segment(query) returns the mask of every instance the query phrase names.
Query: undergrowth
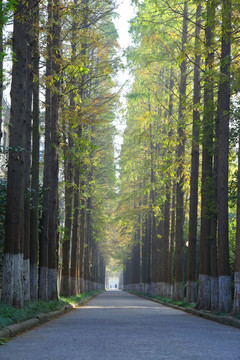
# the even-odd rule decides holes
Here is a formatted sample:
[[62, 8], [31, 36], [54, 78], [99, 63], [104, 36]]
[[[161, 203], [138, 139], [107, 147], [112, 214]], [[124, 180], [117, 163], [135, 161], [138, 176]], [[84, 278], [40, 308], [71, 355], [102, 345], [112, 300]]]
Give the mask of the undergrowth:
[[0, 302], [0, 329], [12, 324], [27, 320], [41, 313], [45, 313], [58, 310], [62, 308], [63, 306], [68, 305], [72, 305], [80, 303], [98, 293], [100, 291], [93, 291], [93, 292], [81, 294], [75, 297], [63, 298], [65, 297], [60, 297], [59, 300], [53, 301], [43, 301], [41, 300], [33, 302], [25, 303], [23, 309], [16, 308], [12, 306], [6, 305]]
[[139, 293], [139, 292], [137, 293], [135, 292], [136, 295], [144, 296], [148, 298], [153, 299], [159, 300], [165, 303], [166, 303], [179, 306], [185, 308], [194, 308], [196, 307], [196, 303], [187, 303], [185, 299], [182, 301], [176, 301], [170, 298], [157, 296], [147, 294]]
[[[165, 303], [179, 306], [183, 308], [196, 308], [196, 303], [187, 303], [185, 298], [183, 301], [174, 301], [173, 299], [165, 297], [156, 296], [139, 292], [131, 292], [134, 294], [146, 297], [150, 299], [155, 299]], [[225, 316], [229, 315], [228, 313], [220, 312], [214, 312], [213, 314], [217, 316]], [[240, 313], [231, 313], [230, 315], [235, 318], [240, 320]]]

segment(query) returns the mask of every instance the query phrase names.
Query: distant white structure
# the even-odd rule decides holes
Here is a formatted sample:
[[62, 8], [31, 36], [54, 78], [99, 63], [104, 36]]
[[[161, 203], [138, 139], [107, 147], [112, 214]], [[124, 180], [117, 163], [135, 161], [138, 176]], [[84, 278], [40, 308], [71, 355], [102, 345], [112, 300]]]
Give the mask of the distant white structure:
[[118, 290], [119, 288], [119, 277], [109, 277], [109, 285], [108, 289], [111, 290]]

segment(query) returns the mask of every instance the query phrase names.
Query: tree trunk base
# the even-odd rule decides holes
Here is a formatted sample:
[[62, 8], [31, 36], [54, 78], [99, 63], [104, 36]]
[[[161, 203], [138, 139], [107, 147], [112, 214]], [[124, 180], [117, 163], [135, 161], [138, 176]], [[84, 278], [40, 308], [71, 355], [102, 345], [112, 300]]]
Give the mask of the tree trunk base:
[[19, 308], [23, 307], [24, 300], [23, 283], [22, 269], [23, 263], [23, 254], [19, 253], [20, 254], [13, 254], [7, 253], [4, 257], [3, 265], [2, 284], [2, 302], [6, 304], [15, 306]]
[[228, 313], [231, 311], [232, 307], [231, 285], [231, 277], [226, 275], [225, 276], [221, 275], [223, 276], [219, 276], [219, 306], [218, 310], [221, 312], [225, 312]]
[[48, 298], [51, 300], [57, 300], [58, 298], [57, 283], [58, 277], [58, 273], [56, 269], [54, 268], [49, 268], [48, 271]]
[[84, 279], [82, 278], [80, 278], [80, 292], [81, 294], [85, 292], [84, 283]]
[[48, 268], [46, 267], [40, 267], [39, 274], [39, 299], [46, 301], [48, 300]]
[[148, 294], [149, 289], [150, 285], [150, 284], [143, 283], [142, 286], [142, 291], [144, 294]]
[[173, 296], [174, 300], [179, 301], [184, 299], [184, 286], [182, 282], [175, 282], [174, 285], [174, 289], [173, 287], [174, 292]]
[[218, 310], [218, 295], [219, 297], [218, 290], [218, 278], [214, 277], [212, 277], [210, 278], [211, 286], [211, 311], [213, 311], [214, 312]]
[[173, 296], [173, 284], [167, 283], [167, 293], [166, 297], [171, 299]]
[[163, 297], [168, 297], [168, 291], [169, 293], [168, 286], [169, 284], [165, 282], [163, 284]]
[[69, 276], [63, 275], [61, 277], [61, 283], [60, 292], [61, 296], [65, 297], [69, 297], [70, 295], [70, 280]]
[[23, 282], [24, 296], [24, 300], [25, 302], [29, 302], [30, 300], [30, 263], [29, 259], [24, 259], [23, 262]]
[[235, 272], [234, 275], [234, 298], [233, 313], [240, 313], [240, 272]]
[[14, 259], [12, 254], [8, 253], [4, 255], [3, 263], [2, 282], [2, 286], [1, 301], [6, 304], [12, 305], [13, 303], [13, 277], [12, 275], [13, 273]]
[[157, 290], [156, 292], [157, 287], [157, 283], [151, 283], [150, 290], [149, 290], [151, 295], [154, 295], [152, 296], [157, 295]]
[[200, 309], [210, 310], [211, 308], [211, 288], [210, 277], [209, 275], [201, 274], [199, 276], [199, 288], [197, 304], [197, 308]]
[[[77, 279], [75, 276], [74, 278], [70, 277], [70, 287], [71, 295], [73, 296], [77, 296], [78, 292], [77, 294]], [[84, 288], [85, 290], [85, 287]]]
[[24, 304], [24, 300], [23, 281], [23, 276], [22, 272], [23, 266], [23, 254], [20, 253], [18, 254], [13, 255], [14, 259], [14, 263], [13, 282], [14, 280], [13, 289], [13, 304], [15, 307], [22, 308]]
[[30, 265], [30, 297], [31, 301], [37, 301], [38, 299], [38, 266], [37, 264], [34, 264]]
[[195, 281], [187, 281], [186, 288], [187, 286], [186, 301], [189, 303], [195, 303], [197, 300], [197, 282]]

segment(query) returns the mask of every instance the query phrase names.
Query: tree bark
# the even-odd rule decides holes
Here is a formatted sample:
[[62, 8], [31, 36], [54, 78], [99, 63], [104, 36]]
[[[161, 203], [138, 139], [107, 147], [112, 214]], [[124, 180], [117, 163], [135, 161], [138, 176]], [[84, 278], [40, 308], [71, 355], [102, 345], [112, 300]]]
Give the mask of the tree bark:
[[48, 298], [55, 301], [58, 297], [57, 281], [58, 279], [57, 256], [56, 252], [58, 247], [57, 242], [57, 216], [58, 182], [59, 160], [59, 137], [58, 133], [59, 129], [60, 89], [60, 54], [61, 48], [60, 39], [61, 29], [60, 4], [58, 0], [53, 0], [53, 21], [52, 30], [53, 34], [52, 47], [53, 55], [52, 62], [53, 82], [54, 88], [52, 93], [51, 114], [51, 138], [50, 161], [50, 167], [51, 167], [49, 183], [50, 187], [49, 196], [49, 214], [48, 235], [49, 239], [48, 246]]
[[220, 74], [220, 78], [218, 98], [219, 108], [219, 133], [218, 156], [218, 200], [217, 215], [219, 220], [218, 225], [218, 263], [219, 285], [219, 311], [230, 312], [232, 307], [231, 284], [230, 272], [229, 255], [228, 230], [228, 166], [229, 144], [229, 124], [230, 102], [230, 74], [231, 52], [231, 0], [222, 0], [222, 44], [221, 51]]
[[3, 100], [3, 59], [3, 18], [3, 2], [4, 1], [0, 0], [0, 41], [0, 56], [1, 54], [0, 63], [0, 145], [2, 141], [2, 134], [3, 136], [2, 129], [3, 111], [2, 112]]
[[74, 177], [74, 183], [75, 187], [74, 192], [74, 202], [73, 209], [74, 213], [72, 227], [73, 225], [72, 232], [72, 243], [71, 262], [70, 279], [71, 291], [71, 295], [76, 296], [78, 291], [77, 280], [77, 264], [78, 262], [77, 257], [78, 253], [79, 233], [79, 223], [80, 201], [80, 172], [78, 166], [75, 166]]
[[133, 248], [132, 264], [133, 264], [132, 283], [134, 287], [132, 290], [135, 291], [139, 291], [140, 277], [140, 232], [138, 228], [135, 233], [135, 237], [134, 242], [135, 244]]
[[79, 243], [80, 249], [80, 257], [79, 261], [80, 273], [80, 291], [82, 294], [85, 290], [84, 277], [85, 279], [84, 268], [84, 256], [85, 228], [85, 211], [84, 200], [82, 191], [84, 183], [83, 179], [81, 179], [80, 182], [81, 195], [80, 198], [80, 245]]
[[33, 51], [33, 72], [34, 76], [33, 89], [33, 123], [32, 146], [32, 158], [31, 181], [32, 202], [32, 206], [30, 214], [30, 297], [32, 301], [36, 301], [38, 298], [38, 268], [39, 234], [38, 236], [39, 228], [39, 166], [40, 134], [39, 127], [40, 123], [39, 114], [40, 113], [39, 106], [39, 38], [39, 7], [36, 7], [34, 14], [34, 28]]
[[16, 60], [13, 64], [12, 73], [11, 98], [10, 133], [9, 147], [10, 145], [8, 168], [7, 202], [6, 213], [6, 228], [5, 247], [2, 280], [2, 302], [19, 307], [23, 307], [24, 296], [23, 289], [23, 260], [24, 242], [22, 238], [24, 222], [24, 152], [23, 150], [25, 145], [24, 138], [24, 134], [26, 126], [26, 96], [27, 84], [26, 80], [27, 58], [27, 39], [26, 28], [22, 19], [26, 14], [26, 4], [20, 1], [16, 5], [14, 19], [13, 42], [13, 50]]
[[238, 182], [237, 203], [237, 220], [236, 241], [236, 250], [234, 278], [234, 298], [233, 309], [233, 313], [240, 313], [240, 126], [239, 128], [239, 136], [238, 157]]
[[207, 15], [205, 31], [206, 48], [207, 54], [205, 62], [205, 70], [206, 72], [204, 86], [204, 110], [202, 128], [202, 170], [201, 193], [201, 216], [200, 239], [200, 256], [199, 279], [198, 308], [210, 310], [211, 306], [211, 286], [210, 282], [211, 268], [210, 247], [211, 239], [211, 219], [213, 211], [212, 192], [213, 188], [212, 167], [213, 145], [213, 130], [214, 108], [214, 101], [213, 97], [214, 91], [214, 79], [213, 72], [214, 58], [213, 47], [215, 20], [215, 0], [209, 0], [207, 3]]
[[[62, 248], [62, 265], [61, 288], [61, 295], [66, 297], [70, 296], [71, 291], [70, 286], [70, 248], [72, 233], [73, 204], [73, 170], [72, 153], [71, 153], [73, 145], [72, 137], [69, 130], [68, 133], [68, 142], [69, 146], [66, 150], [67, 144], [65, 139], [64, 164], [65, 188], [65, 221], [64, 238]], [[73, 103], [70, 105], [74, 105]]]
[[148, 212], [145, 216], [145, 221], [143, 227], [143, 233], [142, 254], [142, 273], [143, 291], [144, 293], [148, 293], [149, 286], [151, 281], [150, 268], [151, 244], [151, 217], [149, 213]]
[[195, 41], [195, 54], [194, 77], [194, 90], [193, 107], [194, 105], [193, 116], [192, 141], [191, 164], [190, 196], [189, 219], [188, 249], [187, 278], [187, 302], [196, 302], [197, 298], [197, 290], [196, 267], [196, 248], [197, 226], [198, 189], [199, 161], [199, 141], [200, 119], [200, 113], [197, 106], [200, 104], [201, 93], [200, 80], [200, 72], [201, 56], [198, 51], [201, 26], [201, 4], [199, 3], [197, 7], [196, 14]]
[[[176, 194], [176, 236], [175, 259], [175, 271], [174, 294], [174, 300], [182, 300], [184, 296], [183, 289], [183, 248], [184, 244], [183, 242], [184, 220], [184, 192], [183, 188], [184, 182], [184, 168], [185, 144], [184, 119], [184, 112], [186, 104], [186, 91], [187, 69], [186, 58], [181, 62], [180, 69], [181, 73], [180, 86], [179, 112], [178, 113], [178, 134], [179, 142], [177, 148], [177, 158], [178, 164], [177, 171]], [[185, 47], [187, 42], [188, 24], [188, 15], [187, 0], [184, 3], [183, 25], [182, 32], [182, 52], [185, 53]]]
[[[49, 207], [50, 168], [51, 131], [52, 104], [52, 98], [51, 91], [49, 85], [46, 86], [45, 105], [45, 134], [44, 157], [44, 166], [43, 187], [42, 214], [41, 223], [41, 227], [39, 255], [39, 298], [43, 300], [48, 300], [48, 245]], [[50, 31], [52, 24], [52, 0], [48, 0], [48, 26], [47, 49], [46, 72], [46, 78], [49, 78], [52, 74], [52, 39], [50, 35]]]
[[27, 34], [27, 74], [26, 72], [27, 79], [26, 108], [26, 119], [25, 142], [25, 153], [24, 166], [25, 188], [24, 211], [24, 252], [23, 273], [24, 301], [30, 301], [30, 175], [31, 151], [32, 119], [32, 107], [33, 85], [33, 32], [33, 28], [34, 10], [36, 5], [34, 0], [30, 0], [27, 5], [27, 11], [26, 25], [25, 23]]
[[176, 195], [176, 187], [175, 182], [174, 180], [172, 187], [171, 209], [171, 225], [170, 238], [170, 242], [168, 260], [168, 293], [167, 297], [172, 298], [173, 294], [173, 259], [174, 251], [175, 235], [176, 231], [175, 230], [176, 222], [175, 215], [176, 203], [175, 205]]

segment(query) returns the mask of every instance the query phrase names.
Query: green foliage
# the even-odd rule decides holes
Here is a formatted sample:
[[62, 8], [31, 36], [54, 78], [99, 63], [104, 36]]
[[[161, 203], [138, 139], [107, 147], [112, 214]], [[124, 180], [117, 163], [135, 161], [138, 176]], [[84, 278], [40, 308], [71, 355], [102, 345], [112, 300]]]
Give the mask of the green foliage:
[[157, 296], [142, 294], [144, 293], [135, 293], [138, 295], [146, 297], [150, 299], [155, 299], [165, 303], [168, 304], [176, 305], [183, 308], [194, 308], [196, 307], [196, 303], [187, 303], [185, 298], [183, 301], [175, 301], [171, 298]]
[[35, 316], [40, 313], [46, 313], [54, 311], [61, 309], [64, 305], [74, 305], [85, 301], [95, 295], [99, 293], [99, 291], [95, 291], [93, 292], [81, 294], [75, 297], [65, 298], [61, 298], [57, 301], [43, 301], [41, 300], [24, 304], [24, 308], [22, 309], [17, 308], [7, 305], [0, 303], [0, 329], [12, 324], [27, 320]]
[[0, 345], [4, 345], [8, 340], [7, 338], [1, 337], [0, 338]]
[[95, 291], [94, 291], [87, 293], [80, 294], [76, 296], [72, 296], [68, 298], [62, 297], [60, 297], [60, 300], [65, 303], [72, 305], [80, 304], [86, 301], [93, 296], [94, 296], [101, 292], [97, 290]]
[[39, 300], [39, 301], [35, 302], [25, 303], [23, 309], [16, 308], [11, 306], [0, 303], [0, 329], [12, 324], [20, 322], [31, 318], [40, 313], [46, 313], [52, 311], [59, 310], [65, 303], [62, 301], [47, 301], [47, 302]]

